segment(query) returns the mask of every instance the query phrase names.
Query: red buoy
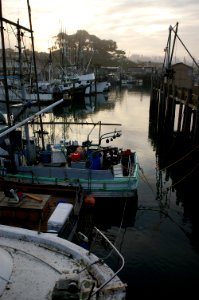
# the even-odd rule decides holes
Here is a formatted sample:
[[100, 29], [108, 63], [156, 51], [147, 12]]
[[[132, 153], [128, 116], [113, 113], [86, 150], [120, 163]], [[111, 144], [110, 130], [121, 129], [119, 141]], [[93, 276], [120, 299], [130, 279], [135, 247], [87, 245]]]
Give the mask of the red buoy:
[[96, 201], [93, 195], [87, 195], [84, 200], [85, 204], [88, 205], [93, 206], [91, 207], [95, 206], [95, 203]]

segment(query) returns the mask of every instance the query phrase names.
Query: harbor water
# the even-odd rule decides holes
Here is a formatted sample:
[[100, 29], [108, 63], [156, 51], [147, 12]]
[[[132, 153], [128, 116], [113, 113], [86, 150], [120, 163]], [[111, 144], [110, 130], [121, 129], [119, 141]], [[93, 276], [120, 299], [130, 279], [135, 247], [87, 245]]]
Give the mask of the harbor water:
[[[106, 95], [85, 99], [85, 102], [77, 106], [70, 105], [55, 108], [52, 112], [45, 114], [44, 118], [51, 120], [73, 122], [89, 122], [115, 123], [115, 126], [103, 125], [101, 134], [117, 129], [122, 131], [122, 135], [109, 143], [125, 149], [130, 149], [137, 152], [140, 167], [139, 174], [139, 181], [137, 195], [130, 201], [126, 199], [104, 199], [96, 202], [95, 207], [88, 213], [87, 222], [91, 218], [94, 225], [108, 237], [124, 257], [125, 263], [124, 267], [118, 274], [122, 281], [127, 284], [127, 299], [133, 299], [136, 292], [146, 292], [153, 291], [154, 295], [160, 290], [164, 293], [170, 290], [182, 291], [186, 289], [190, 291], [198, 290], [199, 268], [199, 239], [198, 196], [191, 184], [186, 189], [184, 184], [182, 189], [171, 188], [172, 180], [165, 170], [160, 170], [159, 159], [159, 139], [154, 140], [151, 134], [150, 121], [150, 87], [140, 86], [130, 86], [123, 88], [116, 88], [109, 91]], [[88, 138], [95, 142], [98, 138], [97, 128], [93, 128], [86, 125], [46, 125], [44, 129], [51, 133], [49, 143], [58, 142], [62, 139], [84, 141]], [[117, 272], [121, 265], [121, 259], [111, 250], [107, 244], [101, 244], [99, 239], [92, 250]], [[103, 143], [108, 142], [104, 138]]]
[[[158, 139], [154, 140], [151, 134], [150, 113], [150, 89], [143, 86], [130, 86], [125, 88], [112, 90], [106, 99], [101, 96], [96, 102], [93, 111], [88, 113], [84, 120], [98, 122], [98, 121], [107, 122], [121, 123], [122, 136], [114, 141], [115, 144], [126, 149], [136, 150], [140, 165], [138, 190], [137, 197], [133, 198], [131, 203], [125, 199], [98, 199], [92, 215], [94, 225], [105, 233], [125, 258], [125, 266], [118, 274], [125, 284], [127, 282], [127, 299], [133, 299], [136, 292], [155, 295], [163, 295], [167, 292], [178, 291], [178, 295], [187, 291], [189, 295], [194, 291], [198, 291], [199, 265], [199, 243], [198, 198], [194, 186], [182, 184], [182, 189], [172, 187], [173, 182], [165, 170], [161, 171], [159, 166], [160, 152], [156, 150], [162, 147]], [[115, 271], [121, 267], [121, 261], [107, 245], [101, 245], [100, 241], [93, 249], [96, 254], [107, 262]], [[170, 156], [169, 161], [174, 160]], [[179, 148], [179, 154], [178, 159], [181, 154]]]

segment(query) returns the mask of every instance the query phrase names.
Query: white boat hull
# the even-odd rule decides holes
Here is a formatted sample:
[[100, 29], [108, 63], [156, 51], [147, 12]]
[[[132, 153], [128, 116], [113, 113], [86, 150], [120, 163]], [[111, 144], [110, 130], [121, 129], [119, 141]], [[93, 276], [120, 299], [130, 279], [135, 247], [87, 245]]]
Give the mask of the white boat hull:
[[[18, 299], [22, 300], [47, 299], [59, 299], [55, 297], [66, 295], [64, 299], [73, 298], [75, 293], [77, 299], [88, 299], [90, 292], [97, 293], [89, 299], [103, 300], [116, 299], [120, 300], [125, 299], [126, 289], [126, 285], [122, 283], [118, 277], [106, 264], [99, 261], [99, 258], [73, 243], [57, 237], [50, 233], [39, 233], [24, 229], [0, 225], [0, 263], [1, 267], [0, 274], [0, 298], [3, 300], [13, 300]], [[76, 289], [72, 294], [69, 288], [71, 283]], [[91, 289], [94, 284], [94, 290]]]

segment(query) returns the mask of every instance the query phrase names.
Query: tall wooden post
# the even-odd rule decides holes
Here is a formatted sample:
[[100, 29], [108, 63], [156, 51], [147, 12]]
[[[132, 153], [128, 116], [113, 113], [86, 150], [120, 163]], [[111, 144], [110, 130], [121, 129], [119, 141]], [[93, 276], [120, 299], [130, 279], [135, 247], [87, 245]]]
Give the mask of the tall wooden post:
[[5, 99], [7, 112], [7, 116], [8, 126], [11, 127], [10, 111], [9, 96], [8, 88], [7, 77], [6, 59], [5, 47], [4, 34], [3, 20], [2, 5], [2, 1], [0, 0], [0, 28], [1, 32], [2, 50], [3, 68], [4, 81], [5, 95]]

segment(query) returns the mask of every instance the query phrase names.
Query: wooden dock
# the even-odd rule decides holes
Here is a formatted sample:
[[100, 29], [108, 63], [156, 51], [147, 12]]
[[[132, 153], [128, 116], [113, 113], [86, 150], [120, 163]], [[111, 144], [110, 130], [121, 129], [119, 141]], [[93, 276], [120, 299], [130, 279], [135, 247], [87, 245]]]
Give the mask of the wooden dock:
[[190, 88], [177, 87], [173, 85], [172, 79], [166, 82], [161, 82], [160, 79], [153, 78], [152, 82], [151, 97], [150, 109], [151, 121], [157, 129], [159, 133], [167, 135], [180, 134], [187, 137], [193, 145], [197, 145], [199, 141], [199, 86], [195, 86]]

